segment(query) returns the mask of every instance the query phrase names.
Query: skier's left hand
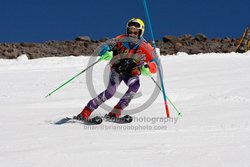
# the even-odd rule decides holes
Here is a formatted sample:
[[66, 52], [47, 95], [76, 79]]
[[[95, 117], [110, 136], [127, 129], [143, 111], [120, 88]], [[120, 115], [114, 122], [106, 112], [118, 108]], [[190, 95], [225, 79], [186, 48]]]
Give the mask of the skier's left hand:
[[150, 68], [148, 64], [146, 64], [142, 66], [141, 69], [141, 74], [145, 76], [151, 76]]

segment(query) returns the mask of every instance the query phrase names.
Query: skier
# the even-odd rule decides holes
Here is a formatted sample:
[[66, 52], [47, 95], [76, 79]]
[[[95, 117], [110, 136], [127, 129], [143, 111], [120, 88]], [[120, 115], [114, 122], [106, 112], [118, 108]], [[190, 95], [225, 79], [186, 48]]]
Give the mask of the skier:
[[[149, 76], [152, 73], [156, 73], [156, 65], [153, 60], [157, 56], [154, 52], [154, 48], [143, 38], [144, 28], [145, 27], [144, 23], [141, 19], [137, 18], [133, 18], [127, 22], [126, 29], [126, 34], [117, 36], [116, 38], [118, 42], [112, 47], [106, 44], [102, 46], [102, 48], [99, 54], [102, 60], [110, 61], [111, 67], [109, 82], [107, 89], [101, 93], [96, 97], [88, 102], [84, 108], [81, 113], [76, 116], [76, 119], [83, 120], [87, 120], [93, 111], [99, 107], [103, 103], [114, 95], [121, 81], [124, 81], [128, 88], [128, 89], [124, 95], [120, 100], [117, 105], [115, 105], [111, 112], [107, 115], [112, 118], [117, 118], [121, 116], [121, 113], [125, 107], [127, 107], [134, 96], [138, 90], [140, 86], [139, 75]], [[132, 39], [129, 41], [121, 41], [127, 38]], [[144, 57], [140, 58], [142, 54]], [[119, 59], [117, 60], [117, 56]]]

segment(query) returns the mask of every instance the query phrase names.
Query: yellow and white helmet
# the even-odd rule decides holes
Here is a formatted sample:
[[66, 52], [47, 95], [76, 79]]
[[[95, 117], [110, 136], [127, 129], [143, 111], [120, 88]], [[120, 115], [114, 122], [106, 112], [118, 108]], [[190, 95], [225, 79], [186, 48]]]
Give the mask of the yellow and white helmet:
[[144, 23], [141, 19], [137, 18], [133, 18], [131, 19], [127, 22], [126, 29], [127, 35], [129, 30], [129, 29], [133, 27], [134, 28], [138, 29], [139, 31], [138, 38], [141, 38], [143, 36], [145, 28], [145, 24]]

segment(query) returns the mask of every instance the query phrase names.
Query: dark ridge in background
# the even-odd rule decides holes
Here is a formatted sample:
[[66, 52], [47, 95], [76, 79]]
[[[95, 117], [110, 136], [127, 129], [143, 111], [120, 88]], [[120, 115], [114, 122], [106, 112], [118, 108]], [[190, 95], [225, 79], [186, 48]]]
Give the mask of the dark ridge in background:
[[[58, 56], [58, 57], [74, 55], [73, 56], [87, 55], [91, 55], [97, 47], [109, 39], [107, 38], [103, 38], [99, 40], [93, 40], [86, 36], [78, 36], [75, 40], [69, 41], [50, 41], [43, 43], [0, 43], [0, 58], [7, 59], [14, 59], [23, 54], [27, 55], [29, 59], [33, 59], [37, 58]], [[215, 38], [209, 39], [203, 34], [197, 34], [195, 37], [189, 34], [185, 34], [179, 37], [173, 36], [165, 36], [160, 40], [156, 40], [156, 44], [158, 48], [160, 48], [162, 55], [173, 55], [179, 52], [186, 52], [187, 54], [210, 53], [224, 53], [235, 52], [240, 39], [226, 37], [224, 38]]]

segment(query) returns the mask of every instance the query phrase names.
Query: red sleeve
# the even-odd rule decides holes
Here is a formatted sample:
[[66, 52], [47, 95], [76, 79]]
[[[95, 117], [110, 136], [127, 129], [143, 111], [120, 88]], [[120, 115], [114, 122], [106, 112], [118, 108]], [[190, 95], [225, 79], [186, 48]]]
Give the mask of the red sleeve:
[[156, 62], [150, 62], [149, 64], [148, 62], [149, 69], [150, 67], [150, 72], [152, 73], [156, 73], [157, 71], [157, 67], [155, 63]]
[[157, 67], [155, 62], [153, 61], [152, 60], [157, 57], [157, 54], [155, 54], [154, 49], [150, 44], [143, 41], [141, 45], [140, 46], [141, 49], [146, 56], [146, 58], [145, 62], [149, 65], [150, 71], [152, 73], [156, 73], [157, 71]]

